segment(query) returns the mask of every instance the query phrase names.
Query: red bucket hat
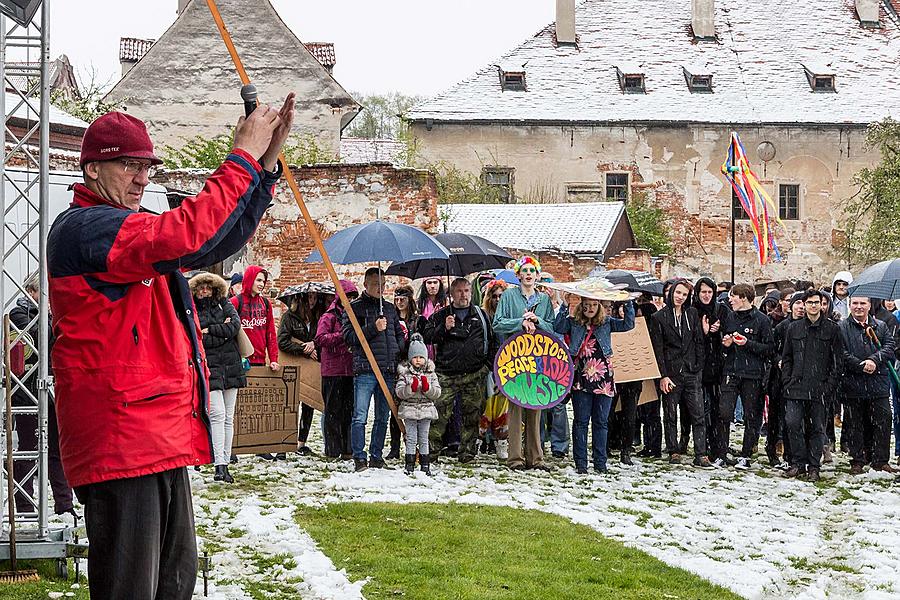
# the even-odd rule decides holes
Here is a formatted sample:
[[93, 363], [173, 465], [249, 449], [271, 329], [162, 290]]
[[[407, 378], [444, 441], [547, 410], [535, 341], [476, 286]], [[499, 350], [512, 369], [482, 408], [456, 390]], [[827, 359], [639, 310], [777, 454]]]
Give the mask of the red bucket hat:
[[128, 114], [113, 111], [98, 118], [87, 128], [82, 141], [80, 164], [81, 168], [89, 162], [112, 160], [122, 157], [149, 159], [152, 164], [160, 164], [164, 162], [153, 153], [153, 144], [150, 138], [145, 125], [142, 121]]

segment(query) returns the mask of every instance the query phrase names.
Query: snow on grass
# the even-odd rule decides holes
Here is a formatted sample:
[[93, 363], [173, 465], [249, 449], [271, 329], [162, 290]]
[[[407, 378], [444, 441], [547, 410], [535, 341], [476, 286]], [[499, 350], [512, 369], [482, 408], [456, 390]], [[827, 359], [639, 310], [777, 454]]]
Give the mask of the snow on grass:
[[900, 558], [895, 551], [900, 541], [900, 504], [894, 479], [885, 473], [869, 473], [851, 480], [842, 461], [837, 472], [826, 471], [819, 485], [780, 478], [775, 470], [761, 469], [747, 473], [730, 470], [699, 471], [687, 466], [674, 467], [657, 460], [620, 468], [611, 461], [611, 475], [578, 476], [568, 461], [553, 473], [507, 471], [491, 457], [481, 457], [474, 466], [440, 462], [432, 479], [418, 473], [409, 478], [399, 469], [352, 472], [352, 463], [325, 462], [320, 458], [291, 456], [287, 462], [267, 463], [255, 458], [243, 459], [233, 471], [239, 482], [231, 487], [206, 483], [194, 472], [195, 508], [201, 543], [214, 551], [214, 580], [233, 583], [227, 591], [217, 587], [218, 599], [246, 598], [234, 586], [251, 584], [265, 572], [252, 566], [260, 554], [293, 559], [276, 570], [275, 581], [304, 598], [360, 598], [365, 581], [352, 582], [316, 546], [315, 542], [291, 521], [293, 506], [353, 501], [409, 503], [418, 502], [484, 504], [536, 509], [560, 515], [646, 552], [672, 566], [681, 567], [748, 598], [892, 598], [900, 594]]

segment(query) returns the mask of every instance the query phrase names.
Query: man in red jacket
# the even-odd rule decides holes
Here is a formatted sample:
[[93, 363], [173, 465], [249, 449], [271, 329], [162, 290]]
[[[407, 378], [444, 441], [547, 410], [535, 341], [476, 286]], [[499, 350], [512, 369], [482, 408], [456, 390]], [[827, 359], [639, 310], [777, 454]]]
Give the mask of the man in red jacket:
[[279, 370], [277, 334], [271, 302], [262, 295], [263, 291], [268, 280], [268, 272], [258, 265], [249, 265], [243, 275], [241, 293], [230, 299], [241, 319], [241, 326], [253, 345], [254, 353], [249, 359], [250, 364], [257, 366], [268, 365], [273, 372]]
[[235, 253], [250, 239], [269, 204], [278, 174], [277, 157], [293, 121], [294, 98], [291, 93], [280, 111], [262, 105], [236, 125], [233, 150], [196, 197], [186, 199], [179, 208], [158, 215], [140, 211], [140, 202], [152, 167], [160, 162], [142, 121], [117, 111], [100, 117], [85, 131], [80, 158], [85, 184], [75, 184], [73, 204], [53, 223], [48, 240], [49, 292], [56, 342], [52, 350], [61, 456], [65, 473], [84, 508], [91, 551], [88, 566], [91, 597], [188, 600], [192, 595], [198, 566], [189, 479], [185, 466], [210, 463], [207, 369], [191, 294], [181, 271], [213, 264]]

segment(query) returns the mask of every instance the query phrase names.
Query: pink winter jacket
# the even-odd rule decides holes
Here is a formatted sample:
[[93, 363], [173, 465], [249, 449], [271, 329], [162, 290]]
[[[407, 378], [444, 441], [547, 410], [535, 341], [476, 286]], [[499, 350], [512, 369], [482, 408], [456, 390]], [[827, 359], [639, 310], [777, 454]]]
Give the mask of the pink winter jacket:
[[[315, 338], [315, 344], [319, 352], [322, 377], [353, 376], [352, 355], [342, 335], [341, 321], [345, 311], [337, 295], [334, 300], [329, 308], [319, 320]], [[348, 280], [341, 280], [341, 285], [346, 295], [359, 292], [355, 285]]]

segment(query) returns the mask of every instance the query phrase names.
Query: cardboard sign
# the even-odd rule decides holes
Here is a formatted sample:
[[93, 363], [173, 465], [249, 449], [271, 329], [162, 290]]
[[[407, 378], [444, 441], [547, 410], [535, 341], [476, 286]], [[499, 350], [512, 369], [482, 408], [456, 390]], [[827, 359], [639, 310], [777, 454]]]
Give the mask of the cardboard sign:
[[613, 352], [611, 363], [614, 370], [614, 378], [617, 383], [661, 378], [650, 338], [646, 318], [638, 317], [635, 321], [635, 327], [628, 332], [616, 332], [611, 334], [611, 340]]
[[247, 374], [247, 386], [239, 390], [235, 411], [235, 426], [233, 449], [235, 454], [256, 454], [294, 451], [297, 447], [299, 404], [304, 403], [321, 411], [323, 407], [321, 392], [321, 379], [319, 363], [309, 359], [285, 355], [281, 357], [284, 362], [278, 371], [273, 371], [265, 366], [252, 367]]
[[533, 333], [521, 332], [507, 339], [497, 353], [494, 363], [494, 379], [498, 389], [513, 403], [527, 409], [549, 409], [563, 401], [572, 387], [574, 372], [574, 365], [566, 347], [561, 341], [540, 330]]
[[[636, 406], [640, 406], [647, 403], [659, 400], [659, 393], [656, 387], [654, 380], [648, 379], [643, 381], [641, 393]], [[618, 412], [622, 410], [622, 405], [621, 396], [617, 396], [616, 399], [615, 412]]]

